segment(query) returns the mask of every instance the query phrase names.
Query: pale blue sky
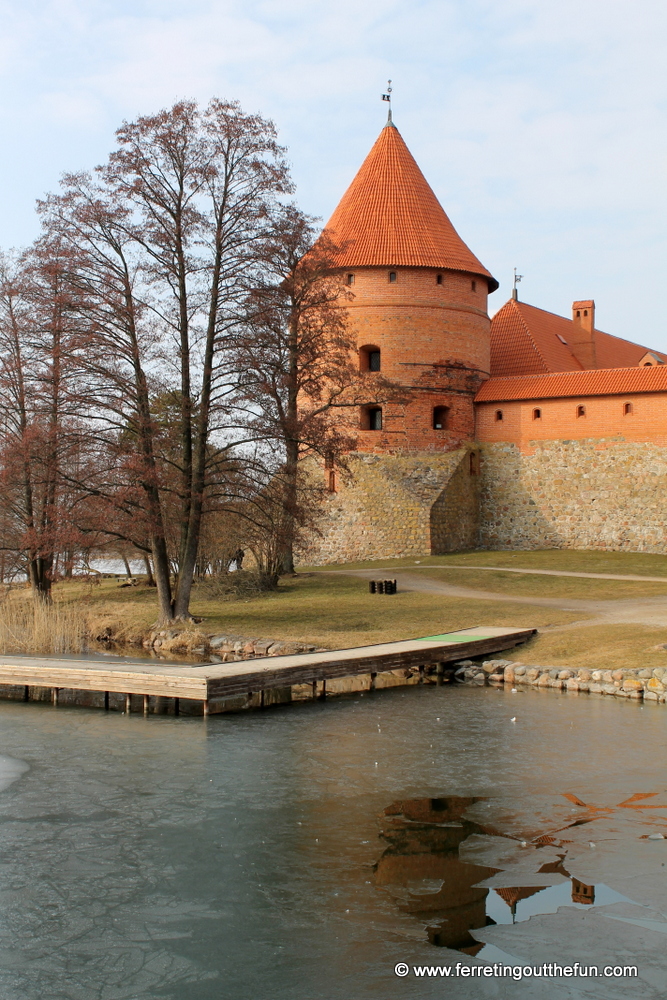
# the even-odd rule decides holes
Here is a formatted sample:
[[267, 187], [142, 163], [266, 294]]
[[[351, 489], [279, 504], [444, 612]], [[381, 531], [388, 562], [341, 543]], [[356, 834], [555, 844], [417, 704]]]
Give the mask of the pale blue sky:
[[63, 171], [92, 167], [105, 158], [121, 120], [157, 110], [184, 96], [206, 101], [212, 95], [239, 99], [245, 109], [273, 117], [288, 148], [302, 208], [327, 219], [382, 127], [388, 107], [379, 99], [389, 77], [393, 78], [395, 122], [462, 237], [502, 284], [490, 301], [494, 311], [509, 297], [514, 264], [526, 276], [519, 292], [527, 302], [568, 315], [572, 299], [595, 297], [599, 328], [667, 351], [667, 327], [662, 290], [666, 268], [667, 78], [667, 6], [663, 0], [360, 0], [190, 0], [188, 4], [164, 0], [0, 0], [0, 49], [2, 154], [0, 158], [0, 246], [23, 245], [35, 236], [34, 200], [55, 187]]

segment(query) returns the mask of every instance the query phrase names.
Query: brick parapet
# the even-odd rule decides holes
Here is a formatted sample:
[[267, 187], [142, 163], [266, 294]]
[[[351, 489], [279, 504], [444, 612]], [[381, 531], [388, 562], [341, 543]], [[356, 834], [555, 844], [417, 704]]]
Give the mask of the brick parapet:
[[[481, 442], [506, 442], [515, 444], [525, 451], [529, 451], [540, 442], [546, 441], [598, 439], [599, 448], [606, 448], [605, 441], [615, 438], [631, 441], [667, 445], [667, 410], [664, 393], [630, 393], [623, 395], [591, 396], [481, 403], [476, 404], [476, 437]], [[496, 416], [497, 412], [503, 413], [500, 421]], [[584, 407], [584, 414], [580, 415], [580, 407]]]

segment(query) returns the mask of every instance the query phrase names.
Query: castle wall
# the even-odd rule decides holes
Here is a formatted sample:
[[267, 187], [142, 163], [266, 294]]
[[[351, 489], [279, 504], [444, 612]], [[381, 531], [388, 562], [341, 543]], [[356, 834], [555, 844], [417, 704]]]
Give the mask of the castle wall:
[[[479, 484], [477, 451], [463, 448], [445, 453], [386, 455], [355, 453], [349, 457], [349, 474], [340, 476], [338, 492], [330, 494], [324, 505], [319, 524], [320, 535], [312, 534], [298, 554], [298, 563], [313, 565], [429, 555], [476, 547], [478, 534], [478, 496]], [[313, 468], [312, 475], [321, 474], [321, 470]]]
[[667, 446], [625, 439], [619, 436], [610, 438], [588, 438], [533, 441], [523, 450], [514, 442], [488, 442], [481, 445], [480, 547], [494, 549], [564, 548], [667, 552]]
[[[511, 442], [519, 445], [523, 450], [531, 450], [535, 441], [605, 439], [621, 435], [626, 441], [649, 442], [667, 446], [667, 409], [664, 392], [622, 394], [620, 395], [590, 396], [480, 403], [476, 404], [476, 439], [486, 442]], [[578, 415], [579, 406], [584, 406], [585, 415]], [[497, 419], [498, 412], [502, 413], [502, 420]]]

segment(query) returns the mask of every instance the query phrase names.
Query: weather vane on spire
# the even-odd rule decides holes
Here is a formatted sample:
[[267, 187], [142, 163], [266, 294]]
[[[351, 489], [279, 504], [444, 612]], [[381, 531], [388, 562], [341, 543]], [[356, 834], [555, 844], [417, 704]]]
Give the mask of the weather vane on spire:
[[387, 124], [393, 124], [392, 118], [391, 99], [392, 88], [391, 83], [392, 83], [391, 78], [389, 81], [388, 79], [387, 92], [382, 95], [382, 100], [389, 102], [388, 117]]
[[514, 267], [514, 274], [513, 289], [512, 296], [515, 301], [518, 300], [518, 290], [517, 286], [524, 276], [517, 273], [517, 269], [518, 268]]

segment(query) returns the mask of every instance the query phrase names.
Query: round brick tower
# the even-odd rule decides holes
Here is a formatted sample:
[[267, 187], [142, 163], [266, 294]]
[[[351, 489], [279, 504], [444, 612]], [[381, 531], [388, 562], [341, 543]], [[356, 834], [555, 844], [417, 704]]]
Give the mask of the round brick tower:
[[449, 451], [474, 436], [473, 396], [489, 372], [490, 322], [487, 311], [487, 297], [499, 284], [461, 240], [393, 123], [387, 123], [325, 228], [341, 249], [336, 259], [351, 299], [345, 304], [357, 339], [360, 369], [379, 372], [414, 391], [408, 403], [372, 403], [359, 409], [359, 451]]

